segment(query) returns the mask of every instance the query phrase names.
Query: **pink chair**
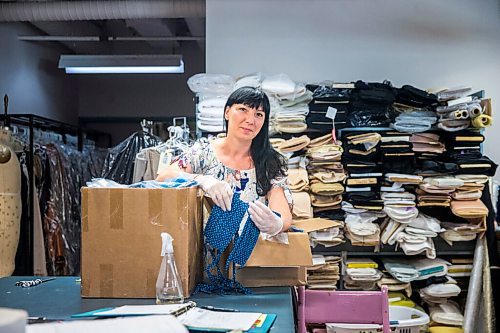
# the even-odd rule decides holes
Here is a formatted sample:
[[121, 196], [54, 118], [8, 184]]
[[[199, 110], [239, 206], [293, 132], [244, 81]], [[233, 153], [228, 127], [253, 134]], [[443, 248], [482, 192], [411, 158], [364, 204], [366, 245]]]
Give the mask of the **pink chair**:
[[381, 291], [335, 291], [307, 290], [302, 286], [298, 288], [298, 327], [299, 333], [306, 333], [307, 324], [341, 323], [360, 324], [379, 324], [383, 326], [383, 333], [390, 333], [389, 318], [389, 310], [387, 288], [383, 287]]

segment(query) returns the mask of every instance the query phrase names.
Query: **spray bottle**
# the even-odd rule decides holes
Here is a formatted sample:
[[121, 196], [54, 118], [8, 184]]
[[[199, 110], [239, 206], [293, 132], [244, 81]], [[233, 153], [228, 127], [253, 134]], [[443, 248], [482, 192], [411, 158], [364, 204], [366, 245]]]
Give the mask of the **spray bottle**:
[[156, 304], [178, 303], [182, 303], [184, 300], [182, 287], [175, 263], [172, 243], [173, 239], [168, 233], [161, 233], [162, 243], [162, 249], [161, 254], [163, 258], [162, 261], [158, 277], [156, 283]]

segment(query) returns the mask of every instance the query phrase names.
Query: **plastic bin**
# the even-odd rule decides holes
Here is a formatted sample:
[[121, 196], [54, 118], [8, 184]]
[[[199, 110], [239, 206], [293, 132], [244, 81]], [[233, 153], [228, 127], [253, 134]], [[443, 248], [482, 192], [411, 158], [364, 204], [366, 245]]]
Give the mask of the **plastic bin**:
[[[391, 332], [398, 333], [420, 333], [430, 321], [429, 317], [426, 313], [414, 308], [399, 306], [389, 306], [389, 316]], [[326, 325], [327, 333], [378, 333], [382, 332], [382, 325], [374, 324], [356, 324], [334, 323], [327, 323]]]

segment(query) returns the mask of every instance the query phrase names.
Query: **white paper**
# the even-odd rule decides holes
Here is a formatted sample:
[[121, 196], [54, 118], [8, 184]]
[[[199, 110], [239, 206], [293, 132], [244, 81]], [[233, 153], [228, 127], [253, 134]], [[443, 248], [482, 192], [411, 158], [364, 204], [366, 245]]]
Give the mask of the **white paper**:
[[134, 317], [116, 318], [101, 320], [81, 320], [62, 322], [49, 323], [26, 325], [26, 333], [107, 333], [111, 332], [130, 333], [144, 332], [153, 333], [162, 333], [166, 332], [173, 333], [188, 333], [188, 331], [180, 322], [176, 317], [169, 315], [160, 315], [156, 316], [146, 316]]
[[212, 311], [199, 308], [195, 308], [178, 317], [179, 321], [190, 328], [207, 328], [225, 330], [237, 330], [239, 329], [244, 331], [249, 330], [252, 326], [263, 313], [243, 312], [224, 312]]
[[110, 310], [97, 312], [96, 315], [99, 316], [110, 316], [145, 315], [151, 315], [172, 314], [176, 313], [178, 310], [190, 305], [190, 303], [184, 303], [180, 304], [172, 304], [150, 305], [127, 305], [119, 307], [114, 308]]
[[326, 264], [325, 257], [322, 255], [313, 255], [312, 258], [313, 267], [314, 266], [318, 265], [322, 265]]
[[325, 116], [330, 119], [335, 120], [336, 115], [337, 113], [337, 109], [329, 106], [327, 109], [327, 112]]

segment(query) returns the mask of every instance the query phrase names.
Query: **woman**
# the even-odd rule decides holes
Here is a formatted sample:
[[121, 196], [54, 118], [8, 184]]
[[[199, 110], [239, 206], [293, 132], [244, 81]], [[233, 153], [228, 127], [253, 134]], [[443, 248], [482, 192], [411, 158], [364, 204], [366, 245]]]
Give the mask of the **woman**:
[[213, 140], [209, 142], [197, 142], [187, 153], [182, 156], [156, 179], [160, 181], [179, 176], [183, 176], [197, 181], [206, 194], [211, 197], [215, 204], [219, 206], [224, 210], [231, 210], [232, 197], [235, 190], [241, 191], [240, 199], [249, 203], [248, 211], [251, 218], [260, 231], [272, 236], [286, 230], [290, 227], [292, 218], [290, 206], [292, 202], [291, 194], [286, 185], [286, 172], [284, 159], [272, 147], [269, 142], [268, 133], [270, 109], [269, 99], [261, 90], [251, 87], [243, 87], [234, 91], [229, 97], [224, 109], [226, 137]]

